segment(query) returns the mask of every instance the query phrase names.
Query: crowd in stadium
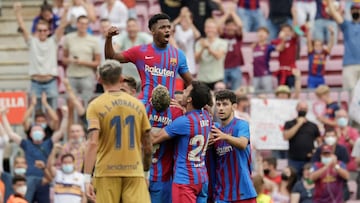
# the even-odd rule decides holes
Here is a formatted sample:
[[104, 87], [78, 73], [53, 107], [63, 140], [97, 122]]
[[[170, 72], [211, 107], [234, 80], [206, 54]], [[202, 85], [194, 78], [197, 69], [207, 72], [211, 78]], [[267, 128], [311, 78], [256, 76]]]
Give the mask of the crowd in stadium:
[[[21, 203], [25, 202], [44, 203], [112, 202], [135, 203], [149, 202], [270, 203], [337, 203], [360, 200], [360, 164], [359, 107], [349, 111], [352, 96], [360, 105], [360, 1], [310, 0], [165, 0], [154, 1], [123, 0], [53, 0], [53, 6], [45, 0], [38, 16], [34, 17], [31, 29], [26, 27], [21, 3], [14, 3], [14, 14], [29, 51], [29, 103], [23, 119], [21, 132], [15, 131], [8, 121], [8, 108], [0, 105], [0, 203]], [[251, 105], [253, 98], [278, 101], [294, 100], [296, 115], [282, 124], [281, 140], [288, 143], [288, 149], [261, 149], [253, 142]], [[326, 77], [333, 47], [343, 42], [344, 50], [341, 59], [342, 89], [351, 97], [342, 102], [332, 96], [339, 89], [333, 89]], [[315, 120], [309, 119], [310, 103], [301, 96], [304, 92], [313, 93], [312, 101], [324, 104], [321, 113], [315, 113]], [[141, 20], [138, 6], [140, 4], [159, 4], [161, 12]], [[4, 148], [11, 144], [22, 150], [16, 156], [3, 161]], [[298, 62], [305, 47], [306, 68], [298, 68]], [[251, 54], [243, 53], [244, 39], [251, 37], [251, 44], [246, 45]], [[275, 70], [271, 64], [273, 60], [277, 61]], [[268, 9], [265, 13], [262, 5]]]

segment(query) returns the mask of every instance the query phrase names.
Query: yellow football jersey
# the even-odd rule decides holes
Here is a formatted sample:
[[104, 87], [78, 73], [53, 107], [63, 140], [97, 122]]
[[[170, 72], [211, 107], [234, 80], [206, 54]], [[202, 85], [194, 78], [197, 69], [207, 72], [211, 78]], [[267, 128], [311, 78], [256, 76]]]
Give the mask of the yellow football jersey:
[[106, 92], [91, 102], [88, 107], [87, 112], [88, 129], [99, 129], [99, 142], [95, 170], [95, 177], [143, 177], [142, 149], [141, 138], [142, 135], [151, 128], [144, 105], [136, 98], [124, 92]]

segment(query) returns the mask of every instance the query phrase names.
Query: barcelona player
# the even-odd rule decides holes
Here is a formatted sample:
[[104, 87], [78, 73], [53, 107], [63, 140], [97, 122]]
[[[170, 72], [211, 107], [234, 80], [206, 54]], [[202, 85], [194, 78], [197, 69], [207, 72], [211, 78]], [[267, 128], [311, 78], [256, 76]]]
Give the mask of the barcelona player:
[[[136, 98], [120, 90], [122, 84], [121, 69], [120, 62], [113, 60], [109, 60], [104, 62], [98, 69], [99, 79], [104, 88], [105, 92], [90, 103], [87, 110], [88, 131], [88, 138], [85, 153], [84, 168], [87, 196], [91, 199], [97, 202], [116, 203], [122, 202], [131, 203], [137, 203], [139, 202], [150, 203], [150, 197], [144, 177], [148, 175], [151, 162], [152, 147], [150, 133], [151, 128], [144, 105]], [[94, 178], [96, 193], [95, 195], [93, 186], [91, 184], [91, 174], [95, 164], [95, 169]]]
[[[168, 140], [160, 144], [154, 145], [153, 148], [152, 164], [150, 170], [149, 185], [149, 189], [151, 198], [151, 202], [166, 203], [171, 203], [171, 189], [173, 170], [173, 158], [174, 146], [172, 140]], [[183, 111], [181, 108], [174, 106], [170, 106], [171, 101], [169, 92], [165, 86], [159, 85], [153, 91], [152, 96], [150, 101], [145, 105], [152, 128], [153, 133], [159, 132], [163, 128], [171, 123], [177, 118], [183, 115]]]
[[186, 109], [185, 115], [178, 118], [159, 132], [159, 133], [153, 135], [153, 143], [157, 144], [172, 138], [176, 138], [174, 160], [174, 174], [172, 186], [172, 203], [206, 203], [207, 201], [208, 177], [205, 162], [205, 156], [211, 129], [212, 120], [210, 115], [207, 111], [203, 109], [211, 100], [211, 95], [210, 90], [205, 83], [194, 81], [185, 89], [182, 104]]
[[250, 141], [249, 125], [246, 121], [238, 119], [234, 117], [234, 111], [236, 107], [236, 96], [231, 90], [221, 90], [215, 94], [215, 103], [217, 111], [217, 115], [221, 122], [220, 129], [213, 125], [211, 133], [214, 138], [214, 147], [216, 154], [216, 161], [215, 200], [218, 203], [256, 203], [256, 197], [257, 195], [251, 179], [251, 164]]
[[165, 14], [155, 14], [149, 21], [148, 26], [153, 36], [153, 43], [134, 47], [121, 53], [115, 53], [112, 44], [112, 36], [119, 34], [119, 29], [116, 27], [111, 27], [108, 31], [105, 46], [105, 57], [108, 59], [114, 59], [124, 63], [131, 62], [135, 64], [139, 73], [141, 80], [141, 85], [142, 91], [139, 97], [144, 104], [150, 99], [153, 89], [160, 84], [166, 86], [170, 93], [171, 98], [174, 98], [175, 86], [175, 80], [178, 73], [184, 80], [186, 85], [190, 84], [192, 80], [192, 77], [189, 71], [184, 53], [180, 50], [170, 45], [169, 44], [171, 25], [169, 16]]

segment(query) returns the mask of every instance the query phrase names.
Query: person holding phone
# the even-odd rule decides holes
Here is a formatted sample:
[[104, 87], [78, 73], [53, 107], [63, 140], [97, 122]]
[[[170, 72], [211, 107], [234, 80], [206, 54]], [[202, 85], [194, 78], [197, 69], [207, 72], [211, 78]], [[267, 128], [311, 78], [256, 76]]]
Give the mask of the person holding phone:
[[306, 115], [308, 110], [308, 104], [304, 101], [300, 101], [296, 107], [298, 114], [297, 118], [286, 122], [284, 126], [283, 136], [285, 140], [289, 140], [289, 149], [288, 154], [289, 158], [288, 162], [289, 166], [290, 166], [296, 169], [299, 178], [302, 177], [302, 170], [304, 165], [309, 162], [312, 156], [313, 152], [315, 148], [314, 143], [320, 135], [320, 132], [316, 124], [306, 119]]

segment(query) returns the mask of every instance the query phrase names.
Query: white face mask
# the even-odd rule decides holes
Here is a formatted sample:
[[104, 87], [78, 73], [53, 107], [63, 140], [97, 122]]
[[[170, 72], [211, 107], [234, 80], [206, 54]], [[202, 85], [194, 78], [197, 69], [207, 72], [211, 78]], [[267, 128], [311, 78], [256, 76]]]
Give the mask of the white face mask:
[[25, 196], [25, 195], [27, 191], [27, 186], [25, 185], [23, 186], [17, 187], [15, 191], [17, 191], [15, 192], [21, 195]]
[[333, 146], [336, 142], [336, 138], [332, 136], [327, 136], [329, 137], [325, 137], [325, 143], [328, 145]]

